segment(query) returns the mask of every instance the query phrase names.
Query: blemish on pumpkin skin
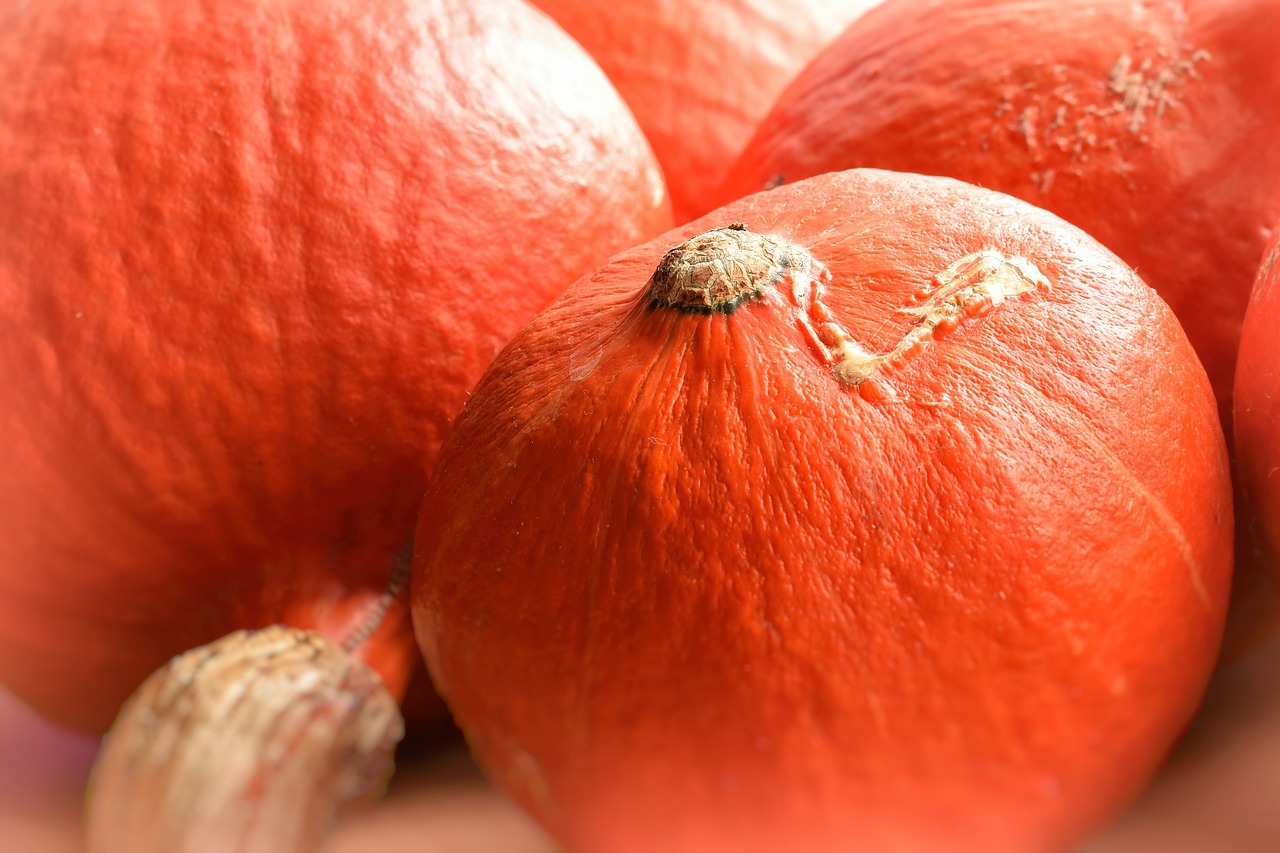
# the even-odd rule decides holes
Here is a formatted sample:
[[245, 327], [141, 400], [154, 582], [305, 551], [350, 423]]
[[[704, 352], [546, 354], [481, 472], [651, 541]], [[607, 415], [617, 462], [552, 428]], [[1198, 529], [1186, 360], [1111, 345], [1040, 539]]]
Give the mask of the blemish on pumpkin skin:
[[871, 402], [882, 402], [897, 397], [885, 374], [915, 357], [930, 343], [943, 340], [961, 330], [963, 326], [986, 316], [1011, 299], [1052, 287], [1049, 282], [1029, 260], [1016, 257], [1010, 258], [990, 249], [963, 257], [940, 272], [912, 295], [921, 304], [899, 309], [916, 317], [916, 323], [895, 346], [883, 353], [873, 354], [858, 344], [844, 327], [832, 319], [816, 288], [798, 300], [802, 310], [799, 322], [820, 358], [830, 364], [835, 378], [858, 389], [863, 398]]
[[1022, 68], [1022, 76], [1000, 82], [990, 120], [978, 140], [979, 151], [989, 154], [1002, 136], [1025, 150], [1031, 188], [1046, 196], [1054, 189], [1056, 180], [1070, 175], [1079, 178], [1097, 156], [1122, 173], [1130, 170], [1124, 152], [1147, 146], [1163, 122], [1178, 113], [1186, 88], [1201, 77], [1200, 66], [1214, 59], [1210, 53], [1184, 41], [1187, 13], [1177, 4], [1169, 4], [1158, 10], [1149, 10], [1136, 38], [1106, 65], [1087, 67], [1065, 63]]
[[1109, 72], [1108, 88], [1117, 98], [1117, 107], [1129, 115], [1128, 130], [1135, 135], [1151, 117], [1162, 117], [1169, 108], [1178, 102], [1177, 89], [1185, 84], [1186, 80], [1199, 78], [1196, 65], [1210, 58], [1210, 53], [1197, 49], [1185, 58], [1174, 58], [1163, 55], [1159, 64], [1146, 59], [1136, 63], [1127, 53], [1119, 57]]

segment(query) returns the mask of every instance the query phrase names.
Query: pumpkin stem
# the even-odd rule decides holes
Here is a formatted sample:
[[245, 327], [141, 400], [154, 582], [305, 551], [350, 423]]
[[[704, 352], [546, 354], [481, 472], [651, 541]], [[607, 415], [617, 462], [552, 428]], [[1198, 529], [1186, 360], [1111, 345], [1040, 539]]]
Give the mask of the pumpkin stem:
[[774, 285], [793, 269], [808, 269], [812, 259], [803, 249], [771, 237], [749, 231], [744, 224], [736, 223], [711, 230], [670, 249], [663, 257], [649, 280], [646, 293], [653, 308], [669, 308], [698, 313], [729, 312]]
[[238, 632], [178, 656], [151, 676], [126, 703], [104, 743], [89, 784], [88, 839], [91, 853], [198, 853], [233, 850], [243, 853], [299, 853], [316, 849], [342, 804], [380, 795], [393, 771], [393, 752], [405, 729], [397, 703], [375, 672], [317, 633], [279, 626]]

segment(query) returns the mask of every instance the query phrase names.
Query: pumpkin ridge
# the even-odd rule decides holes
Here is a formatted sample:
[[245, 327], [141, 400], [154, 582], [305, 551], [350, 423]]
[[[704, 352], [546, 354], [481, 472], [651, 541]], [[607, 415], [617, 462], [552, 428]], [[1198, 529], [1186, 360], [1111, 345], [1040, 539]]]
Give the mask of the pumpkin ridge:
[[[1148, 508], [1167, 532], [1181, 561], [1186, 565], [1193, 592], [1208, 612], [1213, 608], [1213, 598], [1205, 582], [1205, 571], [1191, 544], [1185, 526], [1180, 523], [1163, 498], [1147, 487], [1129, 465], [1114, 452], [1099, 435], [1097, 428], [1086, 421], [1079, 421], [1070, 430], [1054, 428], [1062, 438], [1091, 452], [1116, 475], [1118, 483], [1128, 490], [1140, 503]], [[1049, 394], [1039, 393], [1039, 399], [1046, 408], [1070, 417], [1073, 409], [1054, 399]], [[1033, 388], [1024, 378], [1009, 374], [1010, 380]]]

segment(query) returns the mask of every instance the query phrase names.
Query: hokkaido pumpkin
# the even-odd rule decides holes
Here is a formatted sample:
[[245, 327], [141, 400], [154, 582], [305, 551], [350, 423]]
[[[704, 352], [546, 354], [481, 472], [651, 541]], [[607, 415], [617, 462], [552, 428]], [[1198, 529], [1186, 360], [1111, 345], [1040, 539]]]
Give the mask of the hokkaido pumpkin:
[[1270, 229], [1280, 216], [1280, 63], [1276, 59], [1280, 4], [1269, 0], [888, 0], [859, 19], [806, 68], [774, 105], [723, 186], [725, 200], [821, 172], [856, 167], [873, 167], [950, 176], [1019, 196], [1082, 227], [1136, 269], [1174, 309], [1208, 371], [1225, 418], [1229, 417], [1233, 367], [1250, 286]]
[[447, 437], [424, 501], [415, 539], [412, 605], [418, 639], [437, 684], [491, 776], [573, 851], [1059, 850], [1114, 813], [1148, 778], [1194, 710], [1218, 650], [1229, 586], [1233, 510], [1224, 441], [1206, 374], [1168, 307], [1119, 259], [1063, 220], [1013, 198], [946, 179], [860, 169], [816, 177], [748, 197], [599, 266], [523, 329], [491, 364]]
[[[147, 674], [172, 656], [238, 630], [282, 623], [348, 647], [397, 695], [416, 653], [392, 559], [408, 539], [438, 443], [473, 382], [505, 339], [571, 280], [610, 254], [671, 227], [661, 171], [634, 119], [593, 60], [547, 19], [516, 0], [225, 0], [51, 0], [9, 6], [0, 23], [0, 461], [0, 681], [51, 720], [100, 733]], [[321, 654], [319, 641], [302, 640], [301, 654]]]
[[636, 116], [666, 173], [677, 221], [684, 222], [713, 208], [712, 196], [730, 166], [790, 79], [849, 23], [876, 0], [803, 0], [781, 3], [764, 0], [611, 0], [531, 0], [585, 47], [606, 72]]
[[1280, 325], [1280, 228], [1278, 228], [1258, 273], [1243, 325], [1235, 383], [1234, 422], [1238, 475], [1243, 498], [1243, 523], [1248, 526], [1249, 543], [1259, 550], [1257, 562], [1269, 568], [1272, 583], [1280, 582], [1280, 485], [1274, 473], [1280, 468], [1280, 336], [1276, 333]]

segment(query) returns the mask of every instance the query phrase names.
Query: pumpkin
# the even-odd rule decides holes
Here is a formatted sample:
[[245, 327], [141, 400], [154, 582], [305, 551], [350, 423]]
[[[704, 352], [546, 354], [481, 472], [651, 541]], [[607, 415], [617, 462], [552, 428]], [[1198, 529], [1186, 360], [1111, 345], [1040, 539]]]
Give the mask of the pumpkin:
[[1231, 572], [1232, 505], [1225, 444], [1206, 374], [1169, 308], [1121, 260], [1065, 221], [1013, 198], [948, 179], [858, 169], [816, 177], [745, 198], [599, 266], [528, 324], [491, 364], [450, 431], [424, 499], [415, 539], [412, 605], [417, 636], [434, 679], [487, 772], [571, 850], [1037, 850], [1063, 847], [1116, 812], [1147, 780], [1195, 709], [1219, 646]]
[[1228, 418], [1236, 349], [1250, 286], [1270, 228], [1280, 217], [1280, 68], [1275, 58], [1275, 37], [1280, 31], [1280, 3], [1264, 0], [888, 0], [855, 22], [797, 77], [764, 120], [721, 189], [725, 200], [821, 172], [856, 167], [874, 167], [949, 176], [1019, 196], [1083, 228], [1135, 268], [1174, 309], [1208, 371], [1224, 418]]
[[765, 0], [703, 0], [694, 4], [679, 0], [531, 0], [585, 47], [599, 63], [633, 111], [654, 148], [667, 178], [677, 221], [684, 222], [713, 208], [713, 193], [763, 117], [790, 79], [849, 23], [876, 0], [804, 0], [782, 4]]
[[1276, 376], [1280, 363], [1280, 337], [1276, 332], [1280, 317], [1280, 228], [1277, 228], [1265, 258], [1259, 269], [1243, 325], [1235, 383], [1234, 408], [1234, 425], [1238, 475], [1242, 497], [1243, 522], [1248, 528], [1247, 541], [1257, 550], [1256, 563], [1268, 568], [1271, 582], [1280, 582], [1280, 483], [1276, 482], [1275, 472], [1280, 468], [1280, 379]]
[[547, 19], [515, 0], [226, 0], [52, 0], [9, 7], [0, 32], [0, 453], [0, 681], [53, 721], [100, 733], [145, 676], [172, 656], [227, 635], [279, 623], [320, 637], [283, 633], [258, 648], [310, 654], [345, 646], [397, 696], [416, 656], [395, 555], [406, 544], [440, 439], [482, 369], [507, 337], [572, 279], [612, 253], [671, 227], [661, 170], [634, 119], [593, 60]]

